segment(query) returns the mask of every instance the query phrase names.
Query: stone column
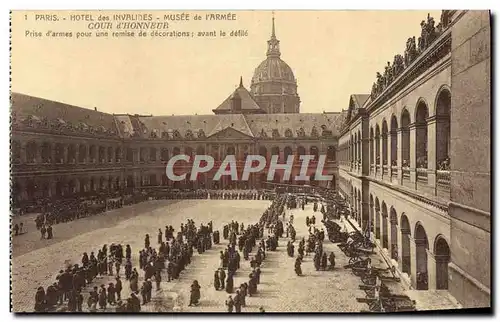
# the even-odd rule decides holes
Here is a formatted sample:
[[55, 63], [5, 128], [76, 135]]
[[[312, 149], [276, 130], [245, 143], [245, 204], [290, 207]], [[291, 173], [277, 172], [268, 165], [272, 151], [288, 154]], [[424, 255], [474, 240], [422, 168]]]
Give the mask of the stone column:
[[69, 163], [72, 161], [68, 160], [69, 145], [68, 144], [64, 144], [62, 145], [63, 153], [63, 162], [61, 163]]
[[49, 143], [51, 151], [50, 152], [50, 163], [56, 163], [55, 156], [56, 158], [56, 144], [54, 143]]
[[416, 125], [417, 124], [413, 123], [410, 126], [410, 181], [414, 184], [412, 185], [415, 189], [416, 187], [416, 140], [417, 132]]
[[397, 153], [397, 160], [398, 174], [397, 178], [399, 184], [402, 184], [402, 173], [403, 153], [403, 129], [398, 127], [397, 132], [397, 148], [398, 146]]
[[417, 270], [416, 245], [415, 239], [411, 236], [409, 236], [410, 249], [411, 267], [411, 278], [410, 276], [412, 286], [416, 289], [416, 274]]
[[392, 159], [391, 161], [392, 155], [392, 149], [394, 148], [392, 145], [392, 137], [396, 134], [392, 131], [389, 131], [387, 134], [387, 159], [388, 175], [390, 182], [392, 178]]
[[434, 188], [434, 194], [437, 194], [436, 182], [437, 176], [436, 177], [437, 163], [436, 165], [437, 142], [436, 138], [437, 134], [437, 124], [436, 116], [427, 119], [427, 153], [428, 169], [427, 173], [428, 177], [428, 186]]
[[387, 223], [386, 225], [387, 227], [386, 233], [387, 235], [387, 248], [389, 256], [389, 258], [392, 258], [392, 246], [391, 242], [392, 234], [392, 228], [390, 220], [390, 212], [387, 217], [385, 219]]
[[20, 148], [20, 160], [21, 164], [23, 164], [27, 163], [26, 160], [26, 147], [27, 143], [23, 141], [21, 141], [19, 142]]
[[426, 249], [427, 255], [427, 265], [428, 285], [428, 290], [435, 290], [436, 288], [436, 260], [434, 255], [430, 250]]
[[403, 252], [403, 233], [400, 228], [399, 230], [398, 228], [397, 235], [397, 262], [398, 268], [402, 273], [402, 268], [403, 262], [402, 264]]

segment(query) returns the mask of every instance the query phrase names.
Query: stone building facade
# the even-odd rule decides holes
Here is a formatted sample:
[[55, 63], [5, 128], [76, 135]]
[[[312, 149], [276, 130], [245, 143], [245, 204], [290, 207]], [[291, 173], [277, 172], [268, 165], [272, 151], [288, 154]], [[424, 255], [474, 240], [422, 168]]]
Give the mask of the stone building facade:
[[422, 37], [408, 39], [404, 55], [396, 55], [393, 62], [386, 65], [384, 73], [378, 73], [370, 95], [351, 95], [344, 125], [339, 138], [339, 190], [348, 197], [356, 220], [362, 228], [368, 230], [412, 286], [419, 290], [448, 290], [465, 307], [490, 307], [490, 197], [490, 17], [488, 11], [454, 11], [444, 10], [437, 26], [431, 16], [421, 23]]
[[[188, 175], [184, 182], [170, 181], [166, 175], [165, 166], [172, 156], [179, 154], [195, 155], [206, 154], [213, 156], [217, 165], [228, 155], [236, 155], [240, 170], [243, 166], [247, 154], [258, 154], [266, 157], [268, 164], [273, 155], [279, 155], [279, 163], [285, 163], [289, 155], [295, 156], [291, 178], [287, 183], [307, 184], [334, 188], [338, 185], [336, 156], [337, 150], [337, 138], [343, 119], [342, 113], [298, 113], [300, 101], [295, 78], [290, 67], [280, 59], [279, 42], [276, 37], [273, 17], [272, 34], [268, 44], [267, 58], [255, 71], [250, 91], [244, 88], [242, 78], [238, 87], [213, 111], [215, 115], [189, 115], [155, 116], [110, 114], [18, 93], [11, 94], [12, 114], [11, 143], [12, 197], [15, 205], [30, 204], [38, 198], [69, 197], [134, 190], [153, 187], [174, 188], [261, 188], [267, 180], [267, 167], [259, 173], [251, 174], [248, 182], [239, 181], [233, 182], [229, 176], [222, 177], [220, 181], [213, 181], [214, 171], [202, 174], [194, 181], [189, 180], [193, 158], [175, 169]], [[313, 154], [316, 158], [310, 164], [307, 174], [313, 176], [311, 182], [295, 182], [294, 177], [299, 174], [301, 167], [299, 155]], [[314, 181], [314, 174], [320, 155], [326, 155], [323, 175], [334, 175], [331, 182]], [[279, 170], [271, 181], [284, 183], [284, 172]]]

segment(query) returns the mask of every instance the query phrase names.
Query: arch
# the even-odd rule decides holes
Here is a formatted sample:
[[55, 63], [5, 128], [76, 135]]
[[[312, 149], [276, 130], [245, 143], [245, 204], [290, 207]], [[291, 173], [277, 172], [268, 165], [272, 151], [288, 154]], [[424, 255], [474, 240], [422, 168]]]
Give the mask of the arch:
[[289, 159], [288, 158], [289, 156], [293, 156], [293, 152], [291, 147], [287, 146], [284, 149], [284, 159], [285, 161]]
[[397, 135], [398, 123], [397, 118], [395, 114], [392, 114], [391, 118], [390, 133], [390, 162], [391, 166], [397, 166], [398, 155], [397, 150], [398, 152], [398, 144]]
[[336, 147], [334, 146], [328, 146], [327, 149], [327, 160], [331, 161], [335, 161], [336, 159]]
[[105, 190], [106, 188], [106, 182], [107, 182], [105, 177], [103, 176], [100, 177], [99, 185], [99, 189], [101, 190]]
[[44, 163], [51, 163], [52, 161], [51, 152], [52, 154], [52, 148], [50, 144], [51, 143], [45, 142], [42, 145], [41, 151], [42, 161]]
[[279, 160], [280, 152], [280, 148], [277, 146], [273, 146], [271, 149], [271, 157], [276, 156], [278, 156], [278, 160]]
[[78, 148], [78, 162], [81, 163], [85, 163], [87, 160], [87, 152], [88, 150], [86, 145], [82, 144], [80, 144]]
[[378, 197], [375, 197], [375, 237], [376, 239], [380, 239], [381, 220], [380, 215], [380, 205]]
[[370, 127], [370, 148], [369, 146], [370, 152], [370, 164], [374, 164], [375, 159], [374, 158], [374, 131], [373, 127], [374, 126]]
[[88, 192], [88, 185], [87, 187], [88, 179], [86, 178], [81, 178], [79, 181], [79, 189], [80, 193], [84, 193]]
[[401, 148], [402, 152], [402, 166], [405, 167], [409, 167], [410, 165], [410, 130], [409, 126], [411, 122], [410, 114], [406, 108], [403, 108], [401, 116], [401, 122], [402, 140], [402, 144]]
[[119, 147], [118, 146], [115, 150], [115, 162], [119, 163], [120, 161], [121, 163], [122, 153], [122, 149]]
[[385, 201], [384, 202], [383, 200], [381, 209], [382, 221], [382, 247], [386, 249], [389, 249], [388, 240], [388, 216], [387, 207]]
[[401, 250], [402, 270], [404, 273], [411, 274], [411, 261], [410, 242], [411, 230], [410, 226], [409, 221], [405, 213], [402, 212], [400, 221], [401, 223], [401, 227], [402, 241]]
[[108, 162], [112, 162], [114, 154], [113, 147], [108, 147], [107, 150], [107, 156], [108, 160], [107, 160]]
[[169, 159], [169, 152], [167, 148], [161, 148], [160, 155], [160, 160], [163, 161], [168, 161]]
[[190, 161], [194, 160], [193, 159], [194, 151], [192, 147], [188, 146], [184, 147], [184, 154], [189, 157]]
[[156, 157], [157, 149], [155, 147], [151, 147], [149, 150], [149, 160], [152, 161], [156, 161]]
[[12, 163], [17, 164], [21, 163], [21, 145], [19, 141], [15, 140], [14, 139], [11, 143], [11, 155]]
[[306, 149], [302, 146], [298, 146], [297, 149], [297, 156], [300, 158], [301, 155], [306, 155]]
[[93, 164], [94, 163], [96, 162], [98, 157], [97, 152], [97, 147], [95, 145], [91, 145], [89, 148], [89, 152], [90, 160]]
[[26, 163], [35, 163], [37, 162], [38, 146], [35, 142], [31, 141], [27, 143], [25, 151], [26, 157]]
[[235, 150], [236, 151], [235, 147], [231, 145], [232, 146], [228, 146], [226, 149], [226, 155], [234, 155], [236, 154]]
[[157, 183], [156, 174], [150, 174], [149, 177], [149, 185], [152, 186], [157, 186]]
[[391, 249], [390, 252], [391, 258], [397, 261], [398, 259], [398, 222], [396, 210], [392, 206], [390, 209], [390, 234], [391, 246], [390, 244]]
[[357, 149], [357, 141], [358, 143], [357, 133], [354, 133], [353, 146], [353, 158], [355, 162], [358, 160]]
[[179, 155], [180, 153], [180, 148], [178, 147], [174, 147], [173, 152], [173, 156]]
[[428, 265], [427, 250], [429, 249], [427, 235], [425, 230], [420, 221], [415, 224], [415, 233], [414, 233], [416, 252], [415, 256], [416, 258], [416, 290], [428, 290]]
[[369, 212], [370, 219], [369, 223], [370, 227], [370, 232], [373, 234], [375, 230], [374, 223], [374, 201], [373, 196], [374, 195], [370, 194], [370, 209], [369, 207], [370, 214]]
[[62, 197], [63, 195], [63, 183], [59, 180], [57, 180], [55, 184], [55, 193], [56, 197]]
[[386, 119], [384, 118], [382, 122], [382, 163], [383, 165], [387, 165], [388, 161], [388, 127]]
[[358, 130], [357, 137], [357, 156], [358, 162], [361, 162], [362, 153], [361, 150], [361, 142], [362, 138], [361, 136], [361, 132], [362, 131]]
[[435, 111], [436, 117], [436, 164], [438, 169], [443, 170], [449, 170], [450, 166], [450, 155], [451, 127], [450, 128], [451, 120], [451, 93], [447, 86], [442, 86], [436, 97]]
[[132, 175], [128, 175], [126, 180], [127, 188], [134, 188], [135, 186], [135, 181]]
[[129, 162], [133, 162], [134, 160], [134, 149], [130, 148], [126, 148], [126, 161]]
[[64, 150], [65, 146], [61, 143], [56, 143], [55, 148], [55, 162], [59, 164], [63, 164], [65, 160], [64, 159]]
[[164, 174], [163, 172], [161, 179], [161, 185], [164, 186], [168, 186], [169, 180], [168, 181], [168, 177], [165, 172]]
[[375, 162], [378, 166], [379, 165], [381, 164], [380, 155], [380, 150], [381, 132], [380, 127], [377, 123], [375, 129]]
[[267, 159], [267, 148], [264, 146], [259, 146], [259, 155], [262, 156]]
[[70, 179], [70, 181], [68, 183], [68, 192], [71, 196], [72, 195], [76, 194], [76, 188], [79, 186], [76, 179]]
[[310, 149], [310, 155], [312, 155], [315, 157], [311, 160], [314, 161], [318, 161], [319, 155], [319, 151], [318, 147], [314, 146], [311, 146]]
[[420, 99], [417, 104], [415, 115], [416, 137], [416, 142], [415, 147], [416, 151], [416, 168], [427, 168], [427, 139], [428, 133], [427, 124], [427, 120], [429, 113], [427, 105], [423, 99]]
[[101, 146], [99, 146], [98, 151], [98, 162], [100, 163], [104, 163], [105, 161], [105, 147]]
[[205, 147], [201, 145], [199, 145], [198, 147], [197, 145], [196, 151], [196, 155], [204, 155], [205, 153]]
[[443, 235], [438, 235], [434, 242], [434, 252], [436, 263], [436, 289], [448, 289], [448, 265], [450, 261], [450, 250], [449, 245]]

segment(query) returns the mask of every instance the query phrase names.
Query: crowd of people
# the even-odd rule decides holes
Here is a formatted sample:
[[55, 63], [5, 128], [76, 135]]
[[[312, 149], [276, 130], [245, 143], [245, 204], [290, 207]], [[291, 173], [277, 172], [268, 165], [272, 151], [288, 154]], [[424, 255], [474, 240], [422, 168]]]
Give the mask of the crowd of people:
[[[45, 290], [41, 285], [37, 290], [35, 297], [35, 312], [44, 312], [64, 309], [63, 303], [67, 304], [66, 309], [71, 312], [83, 312], [84, 288], [93, 284], [97, 280], [102, 279], [106, 276], [113, 277], [113, 282], [94, 287], [89, 291], [86, 302], [89, 311], [93, 312], [99, 310], [104, 311], [111, 305], [116, 312], [139, 312], [142, 306], [150, 302], [152, 297], [153, 286], [152, 279], [156, 284], [156, 290], [161, 290], [162, 270], [167, 272], [167, 282], [178, 279], [180, 274], [190, 263], [195, 248], [201, 254], [212, 247], [212, 221], [207, 225], [202, 224], [197, 228], [193, 220], [188, 219], [185, 224], [181, 224], [180, 230], [174, 238], [174, 228], [170, 226], [165, 226], [165, 233], [158, 229], [158, 249], [152, 246], [149, 235], [145, 236], [143, 249], [139, 250], [139, 268], [143, 276], [143, 282], [139, 288], [139, 273], [132, 263], [132, 250], [130, 245], [111, 244], [109, 250], [106, 244], [99, 250], [96, 257], [93, 251], [89, 255], [84, 253], [81, 260], [81, 264], [75, 264], [67, 267], [59, 272], [54, 283]], [[123, 264], [125, 280], [129, 282], [130, 296], [124, 301], [121, 295], [123, 287], [120, 275]], [[198, 281], [194, 281], [192, 287], [190, 305], [196, 305], [200, 298]]]
[[[236, 200], [273, 200], [275, 193], [271, 191], [260, 190], [170, 190], [148, 191], [144, 190], [128, 194], [105, 194], [97, 196], [87, 197], [76, 197], [56, 199], [47, 198], [39, 200], [37, 208], [40, 212], [35, 219], [36, 228], [40, 231], [43, 239], [51, 239], [41, 231], [53, 230], [51, 226], [103, 213], [109, 210], [116, 209], [150, 200], [171, 200], [194, 199], [213, 199]], [[16, 236], [22, 233], [22, 227], [19, 225], [12, 227], [12, 235]], [[27, 207], [21, 213], [26, 214], [28, 209]]]
[[[59, 272], [54, 283], [45, 289], [40, 285], [35, 296], [35, 311], [40, 312], [52, 311], [64, 308], [72, 312], [83, 312], [85, 300], [89, 311], [109, 311], [110, 307], [117, 312], [141, 312], [141, 307], [152, 301], [153, 280], [157, 291], [161, 289], [162, 272], [166, 272], [167, 282], [178, 279], [181, 273], [190, 263], [195, 249], [200, 255], [220, 242], [219, 231], [214, 230], [212, 222], [196, 227], [194, 220], [189, 219], [181, 225], [177, 234], [172, 226], [166, 226], [164, 232], [160, 227], [157, 234], [157, 246], [152, 245], [149, 234], [145, 236], [143, 249], [138, 250], [138, 268], [133, 266], [131, 245], [112, 244], [99, 249], [96, 256], [93, 251], [82, 255], [81, 263], [68, 266]], [[241, 198], [273, 200], [271, 204], [263, 213], [258, 222], [246, 225], [233, 221], [223, 226], [222, 236], [229, 244], [220, 254], [220, 262], [214, 273], [214, 289], [230, 294], [225, 302], [228, 312], [240, 312], [246, 305], [246, 298], [254, 296], [261, 280], [261, 266], [266, 258], [266, 251], [276, 251], [284, 234], [290, 238], [287, 244], [287, 252], [290, 257], [295, 257], [294, 245], [296, 236], [292, 215], [285, 223], [285, 208], [304, 207], [307, 202], [307, 198], [297, 198], [289, 194], [278, 195], [249, 192], [241, 194], [219, 192], [215, 194], [207, 193], [206, 198], [236, 199]], [[307, 239], [303, 237], [298, 243], [298, 255], [295, 262], [295, 273], [302, 276], [301, 263], [309, 253], [314, 253], [314, 265], [317, 270], [332, 270], [335, 266], [335, 256], [332, 251], [329, 255], [323, 250], [324, 230], [316, 228], [316, 217], [306, 218], [309, 235]], [[240, 268], [242, 260], [249, 261], [251, 271], [247, 281], [235, 287], [234, 276]], [[200, 303], [202, 286], [195, 279], [190, 286], [189, 307]], [[49, 226], [57, 216], [45, 214], [39, 229], [43, 229], [48, 222]], [[324, 216], [333, 210], [315, 202], [313, 210], [322, 212]], [[130, 293], [127, 298], [122, 296], [125, 281], [129, 283]], [[121, 277], [122, 265], [124, 270], [124, 282]], [[98, 285], [100, 280], [109, 280]], [[138, 283], [142, 275], [142, 284]]]

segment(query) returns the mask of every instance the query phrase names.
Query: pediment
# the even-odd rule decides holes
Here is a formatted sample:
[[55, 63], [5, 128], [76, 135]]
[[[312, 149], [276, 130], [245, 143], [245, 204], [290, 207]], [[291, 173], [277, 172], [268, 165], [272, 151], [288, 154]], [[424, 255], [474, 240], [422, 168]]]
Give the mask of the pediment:
[[227, 127], [227, 128], [221, 130], [211, 135], [210, 138], [223, 139], [247, 139], [251, 138], [251, 137], [231, 127]]

